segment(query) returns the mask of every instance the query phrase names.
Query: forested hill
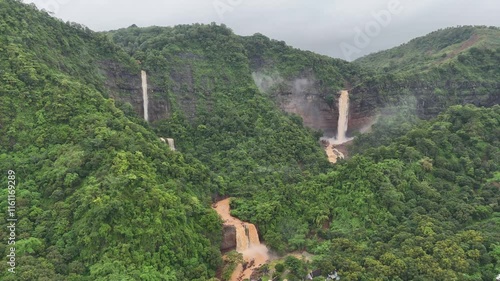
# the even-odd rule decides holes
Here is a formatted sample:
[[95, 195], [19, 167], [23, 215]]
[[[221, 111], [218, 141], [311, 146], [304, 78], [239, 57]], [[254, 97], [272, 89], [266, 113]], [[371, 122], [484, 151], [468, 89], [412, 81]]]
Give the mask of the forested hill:
[[473, 104], [477, 106], [490, 106], [500, 103], [500, 83], [498, 79], [500, 75], [500, 30], [496, 27], [478, 27], [466, 26], [440, 30], [423, 37], [415, 39], [404, 45], [361, 58], [353, 63], [368, 70], [374, 70], [375, 74], [365, 80], [354, 89], [353, 94], [370, 93], [378, 98], [382, 105], [404, 104], [413, 100], [419, 116], [426, 119], [432, 118], [452, 105], [461, 104]]
[[[479, 108], [471, 105], [447, 107], [463, 103], [494, 105], [496, 91], [492, 84], [498, 73], [498, 52], [485, 48], [471, 49], [430, 70], [400, 75], [381, 75], [377, 70], [296, 49], [260, 34], [247, 37], [237, 36], [225, 25], [204, 24], [141, 28], [135, 26], [99, 34], [77, 23], [65, 23], [18, 0], [0, 0], [0, 171], [14, 170], [16, 178], [16, 275], [8, 273], [9, 264], [0, 262], [0, 280], [133, 280], [214, 281], [231, 273], [221, 255], [222, 222], [209, 205], [215, 200], [231, 195], [233, 214], [257, 225], [261, 239], [278, 254], [306, 250], [315, 256], [310, 264], [291, 257], [286, 261], [282, 279], [299, 280], [310, 270], [320, 268], [326, 272], [337, 268], [343, 280], [491, 280], [500, 269], [499, 172], [500, 107]], [[335, 130], [338, 115], [337, 92], [344, 88], [351, 88], [351, 118], [360, 126], [388, 103], [400, 109], [397, 100], [412, 96], [425, 101], [434, 99], [433, 120], [400, 122], [389, 129], [383, 118], [371, 134], [360, 136], [353, 144], [354, 157], [331, 166], [317, 140], [324, 132], [305, 127]], [[144, 121], [141, 70], [147, 72], [150, 122]], [[0, 190], [0, 209], [7, 210], [7, 187]], [[178, 151], [172, 151], [160, 138], [174, 138]], [[0, 228], [0, 241], [7, 241], [10, 234], [5, 226]], [[10, 253], [9, 244], [1, 242], [0, 251], [5, 257]], [[469, 80], [473, 83], [457, 89], [451, 82]]]
[[[209, 193], [214, 187], [207, 168], [197, 160], [170, 151], [151, 130], [124, 115], [106, 95], [103, 78], [98, 69], [98, 60], [114, 61], [134, 69], [134, 62], [104, 37], [79, 26], [68, 25], [17, 1], [1, 0], [0, 5], [0, 167], [3, 176], [9, 169], [16, 172], [16, 213], [18, 220], [16, 227], [16, 275], [6, 271], [9, 266], [6, 262], [0, 263], [0, 280], [207, 280], [214, 275], [221, 262], [219, 247], [221, 227], [219, 217], [209, 209]], [[6, 241], [9, 234], [6, 227], [0, 229], [0, 251], [5, 258], [10, 251]], [[7, 208], [7, 188], [2, 188], [0, 207], [4, 215]]]
[[433, 67], [449, 63], [458, 60], [461, 62], [465, 60], [468, 53], [472, 52], [476, 53], [483, 52], [495, 53], [500, 47], [500, 29], [497, 27], [475, 26], [464, 26], [460, 27], [453, 27], [439, 30], [422, 37], [416, 38], [398, 47], [365, 56], [355, 61], [356, 64], [365, 67], [392, 73], [401, 72], [416, 72], [428, 70]]
[[171, 27], [155, 27], [143, 28], [131, 27], [110, 32], [110, 37], [136, 59], [147, 72], [149, 81], [154, 88], [155, 94], [152, 98], [154, 104], [167, 104], [169, 118], [152, 121], [153, 125], [159, 134], [175, 138], [181, 150], [198, 158], [208, 165], [220, 180], [220, 194], [249, 194], [266, 186], [280, 185], [284, 182], [297, 182], [305, 175], [322, 171], [327, 167], [323, 152], [316, 141], [321, 135], [304, 129], [302, 122], [297, 116], [284, 114], [276, 105], [274, 98], [256, 87], [252, 74], [264, 68], [270, 72], [279, 73], [281, 78], [293, 80], [307, 72], [309, 76], [314, 76], [324, 93], [336, 93], [345, 82], [349, 72], [344, 70], [354, 69], [341, 61], [294, 49], [280, 42], [260, 36], [245, 38], [235, 35], [229, 28], [213, 24], [207, 25], [194, 24]]
[[355, 146], [368, 148], [365, 152], [333, 167], [330, 171], [298, 184], [283, 186], [270, 190], [263, 190], [253, 195], [251, 200], [238, 200], [233, 203], [234, 214], [259, 226], [267, 244], [280, 251], [293, 251], [306, 249], [317, 256], [312, 266], [295, 261], [296, 277], [304, 276], [307, 268], [320, 268], [329, 272], [339, 267], [344, 280], [492, 280], [500, 268], [500, 195], [499, 190], [500, 164], [500, 106], [487, 109], [479, 109], [472, 106], [454, 106], [432, 121], [420, 123], [401, 136], [388, 130], [376, 130], [371, 134], [383, 135], [392, 140], [389, 144], [374, 148], [370, 138], [360, 139]]

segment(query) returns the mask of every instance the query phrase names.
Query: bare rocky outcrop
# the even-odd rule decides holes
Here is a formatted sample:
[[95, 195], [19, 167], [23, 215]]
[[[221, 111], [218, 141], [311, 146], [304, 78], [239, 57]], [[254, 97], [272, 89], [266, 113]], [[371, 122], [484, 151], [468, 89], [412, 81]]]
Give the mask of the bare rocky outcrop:
[[236, 249], [236, 230], [235, 226], [231, 225], [224, 225], [223, 228], [223, 236], [221, 245], [221, 249], [223, 252], [232, 250]]
[[[337, 128], [339, 115], [338, 100], [340, 96], [338, 92], [327, 92], [320, 84], [312, 73], [306, 73], [299, 77], [286, 79], [281, 78], [279, 75], [268, 75], [260, 73], [254, 73], [253, 77], [256, 84], [260, 90], [269, 94], [283, 111], [301, 116], [303, 121], [304, 125], [310, 128], [323, 131], [325, 136], [334, 137], [337, 131]], [[376, 115], [377, 99], [365, 92], [361, 92], [356, 95], [350, 94], [350, 100], [348, 134], [361, 129], [372, 121]]]
[[[141, 71], [135, 72], [126, 68], [122, 65], [113, 61], [102, 61], [98, 64], [100, 69], [105, 78], [105, 86], [111, 98], [131, 105], [138, 116], [144, 117], [143, 89], [141, 78]], [[168, 118], [171, 113], [171, 104], [166, 97], [166, 90], [157, 86], [151, 81], [147, 81], [149, 102], [148, 103], [148, 112], [149, 120], [152, 121]]]
[[[460, 104], [470, 104], [489, 107], [500, 103], [500, 83], [495, 84], [472, 81], [444, 81], [436, 80], [422, 81], [416, 80], [411, 82], [405, 81], [391, 81], [369, 85], [365, 85], [352, 89], [351, 93], [352, 97], [361, 96], [371, 96], [374, 100], [369, 103], [373, 103], [379, 108], [383, 108], [411, 102], [420, 118], [427, 119], [434, 117], [450, 106]], [[364, 106], [361, 101], [359, 109], [351, 107], [351, 110], [355, 112], [363, 112]]]
[[[379, 112], [387, 108], [393, 108], [397, 110], [399, 106], [412, 106], [420, 118], [427, 119], [434, 117], [450, 106], [460, 104], [473, 104], [477, 106], [492, 106], [500, 103], [500, 83], [496, 84], [467, 81], [441, 81], [437, 80], [425, 81], [390, 81], [371, 83], [369, 82], [349, 89], [350, 100], [348, 122], [348, 135], [361, 130], [375, 121]], [[338, 100], [339, 94], [326, 92], [312, 73], [307, 73], [295, 78], [284, 79], [276, 74], [254, 74], [254, 80], [260, 90], [269, 94], [283, 111], [301, 116], [303, 120], [304, 125], [310, 128], [323, 131], [325, 136], [332, 137], [336, 134], [339, 115]]]

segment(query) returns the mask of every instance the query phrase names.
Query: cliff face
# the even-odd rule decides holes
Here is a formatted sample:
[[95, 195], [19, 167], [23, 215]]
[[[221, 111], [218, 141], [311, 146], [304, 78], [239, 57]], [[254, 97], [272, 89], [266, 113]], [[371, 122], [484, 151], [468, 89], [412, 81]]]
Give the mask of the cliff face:
[[[500, 103], [500, 83], [496, 84], [467, 81], [463, 82], [435, 81], [387, 82], [381, 83], [367, 83], [350, 90], [349, 134], [359, 130], [372, 122], [381, 108], [406, 104], [411, 100], [415, 102], [416, 111], [420, 117], [426, 119], [434, 117], [449, 106], [456, 104], [473, 104], [477, 106], [490, 106]], [[277, 75], [267, 75], [255, 72], [252, 77], [260, 90], [267, 93], [283, 111], [301, 116], [306, 127], [323, 131], [326, 136], [335, 136], [337, 129], [339, 93], [326, 91], [313, 73], [305, 73], [297, 77], [285, 79]], [[112, 98], [123, 102], [130, 103], [139, 116], [143, 116], [143, 103], [140, 73], [132, 73], [117, 63], [110, 61], [100, 62], [100, 68], [106, 77], [105, 84]], [[188, 64], [180, 69], [172, 71], [170, 75], [170, 90], [174, 95], [178, 105], [188, 119], [194, 119], [196, 115], [196, 104], [198, 99], [195, 93], [195, 83], [191, 66]], [[167, 89], [155, 85], [154, 79], [148, 79], [149, 111], [149, 117], [151, 121], [168, 118], [171, 113], [172, 102], [167, 95]], [[151, 73], [152, 78], [158, 74]]]
[[[500, 103], [500, 83], [495, 84], [472, 81], [457, 82], [447, 81], [414, 81], [412, 82], [405, 82], [383, 83], [370, 85], [366, 85], [352, 89], [351, 93], [353, 97], [360, 96], [370, 96], [372, 100], [369, 104], [376, 104], [376, 107], [381, 108], [402, 105], [409, 105], [414, 106], [419, 117], [424, 119], [428, 119], [436, 116], [448, 107], [453, 105], [462, 104], [473, 104], [477, 106], [483, 106], [488, 107]], [[359, 108], [351, 107], [352, 112], [362, 112], [365, 107], [362, 100]]]
[[[112, 61], [103, 61], [99, 63], [99, 67], [102, 73], [105, 77], [105, 86], [112, 98], [122, 102], [131, 104], [138, 116], [144, 116], [143, 97], [142, 89], [141, 72], [133, 73], [129, 70], [125, 68], [120, 64]], [[149, 120], [152, 121], [168, 118], [171, 112], [171, 106], [166, 96], [164, 89], [153, 84], [148, 76], [148, 90], [149, 104], [148, 106]]]
[[[414, 106], [419, 117], [425, 119], [434, 117], [451, 105], [462, 104], [471, 104], [488, 107], [500, 103], [500, 83], [496, 84], [468, 81], [462, 82], [440, 81], [424, 81], [426, 82], [396, 83], [381, 83], [352, 88], [349, 92], [350, 102], [348, 135], [359, 130], [372, 123], [376, 116], [383, 108], [401, 106]], [[302, 117], [305, 126], [318, 130], [322, 130], [326, 136], [335, 136], [337, 129], [338, 111], [338, 93], [330, 93], [324, 92], [314, 76], [309, 75], [294, 79], [283, 80], [254, 74], [254, 79], [260, 90], [269, 93], [279, 107], [286, 112], [296, 114]]]
[[[375, 117], [387, 107], [396, 108], [401, 105], [414, 106], [420, 118], [428, 119], [435, 116], [451, 105], [471, 103], [478, 106], [491, 106], [500, 102], [500, 83], [494, 84], [468, 80], [468, 73], [485, 73], [484, 69], [476, 67], [466, 59], [462, 59], [464, 65], [476, 70], [462, 73], [454, 68], [428, 71], [405, 76], [404, 81], [394, 75], [385, 73], [371, 73], [367, 70], [360, 69], [354, 64], [317, 55], [295, 49], [261, 36], [246, 38], [226, 37], [217, 44], [233, 40], [232, 49], [225, 52], [205, 49], [187, 48], [180, 51], [175, 48], [153, 59], [142, 57], [148, 76], [149, 118], [152, 122], [170, 117], [174, 110], [180, 111], [189, 120], [194, 121], [200, 109], [210, 112], [213, 103], [212, 94], [219, 91], [229, 93], [236, 89], [247, 87], [252, 78], [259, 89], [268, 95], [283, 111], [301, 116], [306, 127], [323, 131], [325, 135], [330, 137], [336, 135], [339, 112], [338, 107], [339, 93], [341, 89], [349, 89], [350, 103], [348, 133], [350, 135], [372, 123]], [[102, 61], [100, 67], [106, 79], [106, 86], [113, 98], [131, 104], [138, 116], [143, 116], [143, 106], [140, 71], [132, 73], [113, 61]], [[196, 37], [188, 40], [183, 37], [177, 38], [189, 46]], [[440, 81], [440, 72], [446, 73]], [[451, 79], [466, 82], [455, 82]], [[167, 40], [165, 44], [172, 43]]]
[[320, 92], [319, 88], [316, 81], [310, 77], [305, 78], [300, 78], [290, 81], [284, 81], [276, 91], [272, 91], [271, 95], [279, 107], [286, 112], [296, 114], [302, 117], [305, 126], [318, 130], [322, 130], [326, 133], [333, 134], [336, 128], [336, 121], [338, 118], [338, 111], [336, 107], [327, 103], [325, 99], [325, 94]]
[[228, 251], [236, 249], [236, 229], [234, 226], [228, 225], [224, 225], [223, 228], [223, 236], [221, 246], [221, 251]]
[[[326, 136], [334, 136], [337, 131], [337, 124], [339, 115], [338, 100], [340, 92], [329, 92], [323, 88], [313, 74], [309, 73], [296, 78], [286, 79], [279, 77], [266, 75], [259, 73], [253, 73], [254, 81], [261, 91], [268, 93], [271, 97], [282, 110], [289, 113], [296, 114], [302, 117], [304, 125], [310, 128], [323, 131]], [[371, 122], [377, 113], [376, 109], [378, 105], [377, 98], [368, 91], [350, 93], [349, 130], [350, 133], [359, 130]]]
[[134, 110], [139, 115], [144, 116], [143, 103], [141, 81], [140, 73], [135, 74], [127, 70], [119, 63], [112, 61], [103, 61], [98, 65], [105, 78], [105, 86], [112, 98], [118, 100], [131, 104]]

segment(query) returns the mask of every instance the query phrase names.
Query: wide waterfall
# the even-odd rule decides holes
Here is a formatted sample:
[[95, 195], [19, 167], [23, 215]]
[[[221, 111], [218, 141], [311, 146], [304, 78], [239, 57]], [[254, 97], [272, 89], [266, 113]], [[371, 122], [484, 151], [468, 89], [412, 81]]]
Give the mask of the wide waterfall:
[[141, 72], [142, 83], [143, 99], [144, 118], [147, 121], [149, 121], [148, 110], [148, 103], [149, 105], [148, 96], [147, 75], [147, 74], [143, 69]]
[[339, 116], [337, 130], [337, 135], [335, 143], [338, 144], [344, 143], [345, 142], [350, 140], [346, 139], [346, 135], [348, 127], [349, 103], [349, 94], [347, 90], [342, 90], [341, 93], [339, 101]]
[[269, 259], [267, 247], [260, 243], [259, 237], [255, 225], [237, 219], [230, 215], [230, 209], [229, 205], [230, 199], [226, 199], [216, 203], [214, 207], [217, 212], [224, 222], [224, 224], [234, 226], [236, 230], [236, 248], [237, 252], [242, 253], [247, 266], [243, 267], [241, 264], [237, 266], [231, 277], [231, 281], [243, 280], [249, 278], [254, 270], [264, 263]]

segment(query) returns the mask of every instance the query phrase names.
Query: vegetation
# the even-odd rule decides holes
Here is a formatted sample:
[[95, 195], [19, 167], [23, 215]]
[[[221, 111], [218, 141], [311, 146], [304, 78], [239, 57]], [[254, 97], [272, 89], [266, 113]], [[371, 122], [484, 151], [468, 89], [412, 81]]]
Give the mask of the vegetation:
[[[489, 109], [480, 109], [470, 106], [457, 106], [451, 108], [433, 121], [420, 124], [387, 145], [365, 150], [363, 154], [336, 165], [327, 173], [293, 186], [288, 185], [254, 194], [251, 200], [234, 201], [235, 214], [241, 218], [257, 224], [267, 244], [277, 250], [286, 251], [307, 249], [319, 257], [313, 265], [327, 271], [338, 268], [341, 275], [348, 280], [387, 278], [395, 280], [450, 280], [459, 279], [472, 280], [491, 279], [499, 268], [496, 256], [499, 228], [498, 159], [500, 155], [498, 133], [500, 118], [500, 106]], [[368, 146], [360, 141], [357, 146]]]
[[425, 36], [414, 39], [407, 43], [392, 49], [383, 51], [363, 57], [355, 61], [355, 63], [364, 67], [371, 68], [381, 71], [393, 73], [410, 72], [418, 72], [425, 70], [457, 60], [458, 56], [462, 54], [466, 54], [471, 48], [493, 50], [500, 48], [500, 29], [497, 27], [475, 26], [462, 26], [460, 27], [448, 28], [439, 30], [431, 33]]
[[[245, 49], [240, 38], [232, 33], [226, 26], [210, 25], [184, 25], [173, 28], [163, 28], [155, 27], [143, 29], [132, 27], [112, 32], [111, 36], [115, 42], [125, 47], [130, 54], [142, 62], [143, 67], [149, 70], [153, 80], [160, 85], [166, 85], [168, 100], [173, 106], [172, 118], [153, 123], [157, 134], [175, 138], [181, 150], [186, 154], [198, 158], [210, 168], [219, 187], [212, 192], [224, 195], [232, 195], [247, 196], [260, 189], [273, 187], [288, 182], [299, 182], [307, 173], [318, 173], [329, 166], [317, 142], [318, 136], [303, 128], [301, 119], [283, 114], [264, 93], [260, 93], [254, 84]], [[183, 99], [191, 100], [188, 105], [183, 103]], [[168, 76], [158, 75], [162, 73], [172, 73]], [[169, 62], [158, 64], [162, 59]], [[190, 70], [186, 73], [181, 70], [186, 68]], [[156, 54], [160, 57], [148, 59]]]
[[415, 39], [404, 45], [360, 59], [355, 64], [376, 71], [370, 75], [366, 76], [362, 83], [355, 85], [355, 92], [376, 94], [380, 101], [382, 107], [407, 104], [410, 99], [416, 106], [418, 116], [425, 119], [433, 118], [450, 106], [458, 104], [473, 104], [477, 106], [489, 106], [493, 104], [498, 104], [498, 91], [500, 87], [498, 80], [500, 73], [500, 52], [499, 29], [495, 27], [468, 27], [450, 28], [434, 32], [427, 36]]
[[[44, 52], [29, 44], [46, 40], [74, 40], [66, 43], [80, 49], [74, 51], [98, 55], [94, 42], [101, 37], [92, 33], [84, 34], [72, 27], [52, 19], [30, 6], [22, 5], [16, 1], [1, 1], [2, 50], [0, 54], [1, 73], [0, 108], [0, 171], [15, 170], [17, 180], [17, 215], [19, 219], [16, 230], [17, 267], [15, 275], [9, 273], [5, 261], [0, 264], [2, 280], [208, 280], [222, 263], [219, 249], [221, 226], [219, 217], [208, 208], [208, 191], [212, 184], [207, 168], [197, 160], [170, 151], [151, 130], [132, 122], [99, 91], [100, 79], [91, 67], [87, 72], [79, 73], [86, 66], [78, 65], [78, 56], [63, 51], [56, 42], [50, 42], [52, 51]], [[27, 33], [28, 29], [18, 29], [18, 24], [30, 25], [30, 29], [45, 30], [41, 33]], [[0, 240], [7, 241], [7, 231], [4, 226], [0, 232]], [[68, 30], [77, 35], [67, 37], [59, 30]], [[7, 210], [7, 201], [2, 199], [0, 206], [1, 210]], [[1, 243], [0, 252], [7, 253], [7, 243]], [[6, 198], [8, 189], [0, 190], [2, 198]], [[41, 48], [48, 47], [46, 42]]]
[[[337, 268], [343, 280], [491, 280], [500, 270], [500, 160], [500, 107], [448, 106], [462, 101], [464, 96], [480, 102], [494, 98], [493, 84], [500, 75], [496, 28], [465, 28], [445, 30], [411, 42], [405, 47], [358, 61], [388, 72], [384, 75], [341, 61], [294, 49], [262, 35], [239, 37], [224, 25], [184, 25], [168, 28], [128, 28], [106, 33], [96, 33], [83, 26], [54, 19], [44, 12], [15, 0], [0, 0], [0, 171], [15, 170], [17, 182], [16, 275], [9, 274], [7, 262], [0, 263], [0, 280], [206, 280], [227, 279], [242, 256], [232, 251], [223, 260], [220, 250], [222, 222], [210, 207], [211, 199], [226, 195], [238, 198], [231, 201], [234, 216], [256, 224], [263, 241], [279, 254], [306, 249], [316, 256], [311, 264], [290, 256], [274, 266], [275, 274], [293, 280], [301, 279], [309, 270], [319, 268], [328, 273]], [[301, 118], [281, 112], [269, 95], [258, 90], [251, 76], [256, 70], [292, 78], [312, 74], [325, 92], [334, 92], [345, 86], [373, 90], [379, 100], [405, 100], [415, 92], [396, 87], [383, 92], [385, 85], [431, 84], [439, 117], [429, 121], [418, 120], [410, 106], [398, 115], [382, 116], [372, 133], [358, 137], [349, 149], [354, 156], [333, 166], [329, 164], [317, 141], [321, 133], [304, 128]], [[168, 103], [168, 118], [145, 123], [127, 102], [108, 98], [114, 95], [106, 68], [132, 76], [146, 69], [152, 89], [152, 100]], [[476, 33], [482, 39], [465, 51], [453, 52]], [[412, 49], [389, 66], [379, 63], [405, 48]], [[174, 137], [178, 151], [171, 151], [158, 137]], [[435, 57], [415, 62], [413, 54], [432, 51]], [[474, 89], [454, 87], [450, 83], [471, 83]], [[0, 242], [0, 252], [7, 256], [9, 245]], [[1, 227], [0, 240], [7, 241], [7, 228]], [[435, 63], [445, 52], [454, 56]], [[7, 200], [0, 200], [0, 209], [7, 210]], [[7, 198], [8, 189], [1, 189], [0, 198]], [[133, 95], [125, 90], [118, 95]]]

